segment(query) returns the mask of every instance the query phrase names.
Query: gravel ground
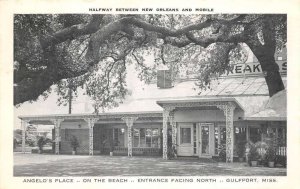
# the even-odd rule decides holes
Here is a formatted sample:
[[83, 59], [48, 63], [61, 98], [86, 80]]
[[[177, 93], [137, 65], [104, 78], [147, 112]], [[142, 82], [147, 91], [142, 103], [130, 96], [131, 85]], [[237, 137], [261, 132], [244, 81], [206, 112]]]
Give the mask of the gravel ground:
[[286, 176], [286, 168], [249, 167], [246, 163], [217, 163], [212, 161], [193, 159], [164, 160], [160, 157], [133, 157], [131, 158], [123, 156], [87, 156], [57, 155], [35, 154], [30, 154], [14, 153], [14, 176], [49, 176], [53, 177], [68, 176], [150, 176]]

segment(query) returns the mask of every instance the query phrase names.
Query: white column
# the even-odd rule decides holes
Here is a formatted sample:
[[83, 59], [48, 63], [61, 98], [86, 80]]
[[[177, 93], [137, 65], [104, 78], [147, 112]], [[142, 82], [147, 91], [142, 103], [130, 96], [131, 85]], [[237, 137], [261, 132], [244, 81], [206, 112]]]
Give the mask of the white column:
[[55, 154], [57, 154], [58, 156], [59, 152], [59, 148], [60, 134], [60, 126], [61, 122], [65, 119], [53, 119], [52, 121], [54, 125], [55, 133]]
[[226, 162], [233, 162], [234, 142], [234, 131], [233, 122], [234, 110], [236, 106], [233, 103], [229, 102], [227, 104], [221, 105], [216, 106], [224, 111], [224, 112], [226, 123]]
[[174, 120], [174, 114], [172, 111], [169, 115], [169, 118], [170, 124], [172, 128], [172, 147], [176, 147], [174, 148], [177, 149], [177, 144], [176, 146], [177, 142], [177, 133], [176, 122]]
[[85, 118], [84, 120], [88, 123], [89, 133], [89, 155], [93, 156], [93, 130], [95, 122], [99, 121], [98, 120], [98, 118]]
[[169, 119], [170, 113], [172, 109], [169, 107], [164, 107], [163, 114], [163, 132], [162, 130], [163, 136], [163, 159], [168, 159], [168, 154], [167, 156], [168, 152], [168, 124], [167, 124]]
[[137, 117], [124, 117], [121, 119], [125, 122], [128, 129], [128, 156], [131, 157], [132, 157], [132, 128], [134, 121], [135, 121], [139, 118]]
[[26, 130], [28, 122], [28, 121], [23, 120], [21, 121], [22, 133], [22, 153], [25, 153], [25, 146], [26, 136], [25, 138], [26, 134]]

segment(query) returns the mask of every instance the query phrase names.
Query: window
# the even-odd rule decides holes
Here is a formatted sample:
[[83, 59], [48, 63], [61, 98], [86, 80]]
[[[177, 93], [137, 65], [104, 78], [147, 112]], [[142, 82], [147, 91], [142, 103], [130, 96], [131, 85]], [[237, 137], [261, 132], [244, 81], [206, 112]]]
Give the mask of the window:
[[139, 129], [134, 129], [133, 132], [133, 147], [149, 147], [158, 148], [159, 146], [159, 131], [157, 128], [153, 129], [149, 128], [141, 128]]
[[193, 153], [196, 154], [197, 154], [197, 131], [196, 126], [197, 128], [196, 123], [193, 123]]
[[260, 128], [250, 127], [249, 129], [249, 133], [250, 141], [254, 143], [259, 142], [257, 141], [261, 141], [261, 130]]
[[187, 143], [191, 143], [191, 128], [180, 128], [180, 143], [182, 144]]
[[242, 144], [240, 143], [246, 144], [247, 140], [246, 142], [247, 138], [246, 133], [247, 130], [246, 127], [235, 127], [234, 139], [234, 143], [237, 144]]
[[146, 147], [151, 147], [152, 141], [151, 143], [152, 137], [152, 129], [146, 129]]
[[226, 143], [226, 127], [224, 126], [215, 126], [214, 138], [215, 140], [215, 154], [219, 154], [220, 150], [221, 149], [225, 147]]
[[209, 126], [201, 126], [201, 144], [202, 142], [201, 149], [201, 153], [204, 154], [209, 154]]
[[133, 132], [133, 147], [139, 147], [140, 145], [139, 140], [140, 142], [140, 134], [139, 129], [134, 129]]
[[145, 135], [145, 130], [146, 129], [142, 128], [138, 130], [140, 130], [140, 147], [145, 147], [146, 146]]
[[124, 141], [125, 137], [124, 135], [125, 131], [124, 128], [114, 128], [113, 131], [113, 140], [114, 146], [124, 147]]

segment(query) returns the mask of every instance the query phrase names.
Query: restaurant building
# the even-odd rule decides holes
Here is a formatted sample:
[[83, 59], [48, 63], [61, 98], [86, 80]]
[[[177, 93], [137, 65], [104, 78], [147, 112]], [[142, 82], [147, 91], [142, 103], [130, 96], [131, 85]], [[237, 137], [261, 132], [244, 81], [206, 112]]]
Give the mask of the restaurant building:
[[[239, 145], [250, 141], [254, 143], [265, 140], [270, 137], [276, 137], [277, 143], [277, 153], [285, 153], [287, 126], [286, 103], [286, 90], [282, 91], [269, 98], [268, 89], [258, 61], [234, 65], [228, 76], [220, 78], [211, 84], [211, 89], [203, 91], [195, 90], [195, 80], [191, 79], [169, 82], [168, 71], [159, 71], [157, 84], [145, 85], [134, 89], [131, 96], [126, 99], [120, 106], [103, 113], [96, 114], [90, 113], [57, 115], [19, 116], [22, 121], [23, 133], [23, 149], [25, 149], [25, 134], [26, 126], [30, 124], [47, 125], [54, 125], [53, 134], [53, 154], [72, 154], [72, 149], [70, 141], [74, 135], [79, 141], [78, 154], [84, 154], [95, 155], [108, 154], [112, 151], [114, 155], [135, 156], [139, 155], [148, 156], [161, 156], [165, 159], [169, 158], [169, 151], [173, 150], [177, 156], [193, 156], [203, 158], [209, 158], [218, 157], [221, 145], [226, 149], [226, 162], [233, 162], [235, 157], [238, 157]], [[283, 82], [286, 87], [286, 56], [277, 55], [276, 59], [279, 66]]]

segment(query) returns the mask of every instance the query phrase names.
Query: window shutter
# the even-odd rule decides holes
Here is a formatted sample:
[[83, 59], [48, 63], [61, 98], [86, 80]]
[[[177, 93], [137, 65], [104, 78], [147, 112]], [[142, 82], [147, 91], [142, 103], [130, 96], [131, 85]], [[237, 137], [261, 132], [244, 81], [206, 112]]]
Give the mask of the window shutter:
[[158, 70], [157, 73], [157, 87], [162, 88], [169, 88], [173, 87], [172, 77], [172, 73], [171, 70]]

